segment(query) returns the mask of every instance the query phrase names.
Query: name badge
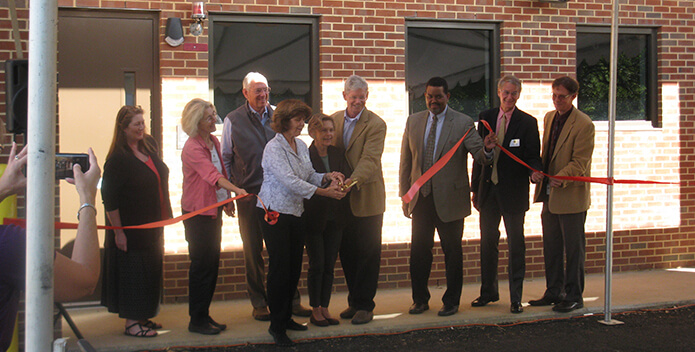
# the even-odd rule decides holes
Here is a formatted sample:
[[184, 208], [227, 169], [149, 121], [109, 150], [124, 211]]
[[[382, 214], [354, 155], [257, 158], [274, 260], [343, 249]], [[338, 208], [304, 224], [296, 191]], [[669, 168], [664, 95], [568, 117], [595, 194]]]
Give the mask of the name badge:
[[509, 147], [519, 147], [520, 145], [520, 139], [512, 139], [510, 142]]

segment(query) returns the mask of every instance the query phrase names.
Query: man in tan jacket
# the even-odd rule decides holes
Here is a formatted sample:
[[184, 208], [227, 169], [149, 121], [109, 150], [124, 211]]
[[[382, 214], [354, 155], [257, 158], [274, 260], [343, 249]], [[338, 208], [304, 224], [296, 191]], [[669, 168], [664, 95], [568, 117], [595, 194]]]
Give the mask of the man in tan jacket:
[[[583, 307], [585, 248], [586, 244], [584, 227], [587, 211], [590, 205], [590, 184], [585, 182], [569, 181], [544, 177], [539, 173], [534, 173], [531, 180], [537, 184], [535, 195], [535, 202], [543, 202], [542, 218], [545, 269], [546, 273], [546, 291], [541, 299], [528, 301], [531, 306], [554, 305], [553, 310], [560, 312], [569, 312]], [[544, 129], [542, 159], [544, 173], [553, 176], [590, 176], [595, 130], [591, 119], [572, 105], [579, 88], [577, 81], [566, 76], [555, 79], [552, 85], [552, 98], [556, 110], [547, 113], [544, 119]], [[566, 267], [562, 255], [566, 254]]]
[[368, 84], [361, 76], [353, 75], [346, 80], [343, 95], [348, 107], [331, 115], [335, 122], [335, 146], [345, 151], [346, 158], [353, 172], [345, 185], [352, 185], [349, 194], [350, 212], [340, 248], [340, 257], [349, 292], [348, 301], [349, 307], [340, 314], [341, 318], [352, 319], [352, 324], [364, 324], [373, 320], [374, 298], [377, 288], [380, 264], [382, 224], [385, 207], [385, 187], [382, 170], [381, 157], [383, 152], [386, 133], [386, 124], [378, 115], [364, 108], [368, 97]]

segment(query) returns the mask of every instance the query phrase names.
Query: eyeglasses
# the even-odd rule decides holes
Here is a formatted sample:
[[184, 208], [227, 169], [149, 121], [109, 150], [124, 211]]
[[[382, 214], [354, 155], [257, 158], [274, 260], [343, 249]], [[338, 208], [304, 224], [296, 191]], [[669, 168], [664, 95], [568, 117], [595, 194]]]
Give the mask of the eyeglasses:
[[221, 119], [219, 115], [217, 114], [213, 114], [215, 115], [211, 115], [207, 117], [206, 116], [206, 121], [211, 122], [220, 123]]
[[504, 96], [508, 96], [517, 97], [519, 96], [519, 92], [517, 91], [511, 91], [502, 90], [501, 93]]
[[564, 100], [566, 99], [574, 96], [574, 94], [564, 95], [560, 95], [552, 94], [552, 99], [555, 100]]
[[257, 88], [254, 90], [253, 91], [254, 94], [259, 95], [263, 93], [268, 94], [270, 93], [271, 89], [270, 87], [266, 87], [264, 88]]

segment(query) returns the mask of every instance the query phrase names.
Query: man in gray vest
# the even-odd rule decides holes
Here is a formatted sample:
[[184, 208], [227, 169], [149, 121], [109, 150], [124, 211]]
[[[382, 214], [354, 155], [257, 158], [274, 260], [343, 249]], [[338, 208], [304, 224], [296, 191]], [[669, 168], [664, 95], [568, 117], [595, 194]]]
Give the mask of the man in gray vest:
[[[227, 115], [224, 121], [222, 140], [222, 151], [223, 161], [231, 182], [253, 194], [258, 194], [263, 180], [261, 161], [266, 143], [276, 135], [270, 127], [274, 108], [268, 102], [270, 90], [267, 79], [261, 73], [249, 72], [243, 80], [243, 94], [247, 102]], [[252, 315], [257, 320], [266, 321], [270, 319], [266, 297], [264, 261], [262, 256], [263, 242], [260, 220], [257, 215], [255, 197], [247, 197], [237, 201], [239, 229], [242, 238], [246, 273], [247, 290], [253, 307]], [[308, 317], [312, 311], [301, 306], [298, 290], [294, 298], [293, 314]]]

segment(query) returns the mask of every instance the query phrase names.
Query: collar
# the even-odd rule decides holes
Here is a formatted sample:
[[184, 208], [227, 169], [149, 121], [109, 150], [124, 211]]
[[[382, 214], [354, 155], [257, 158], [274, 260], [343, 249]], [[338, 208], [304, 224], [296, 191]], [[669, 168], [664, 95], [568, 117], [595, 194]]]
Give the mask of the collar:
[[[448, 109], [448, 103], [445, 107], [445, 108], [441, 113], [437, 115], [438, 121], [441, 121], [445, 116]], [[434, 115], [431, 111], [428, 110], [428, 119], [431, 119]]]
[[364, 111], [367, 108], [363, 108], [357, 115], [355, 118], [350, 118], [347, 114], [347, 109], [345, 110], [344, 115], [344, 119], [350, 123], [352, 123], [357, 121], [360, 119], [361, 115]]

